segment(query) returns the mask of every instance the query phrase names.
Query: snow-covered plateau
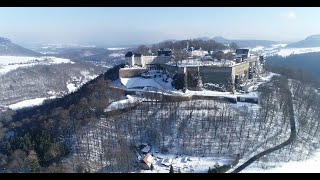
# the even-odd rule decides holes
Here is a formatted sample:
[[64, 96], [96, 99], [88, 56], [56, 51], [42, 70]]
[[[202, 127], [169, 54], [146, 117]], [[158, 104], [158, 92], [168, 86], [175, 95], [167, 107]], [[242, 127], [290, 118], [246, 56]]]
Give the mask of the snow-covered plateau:
[[25, 67], [33, 66], [38, 65], [45, 65], [56, 64], [69, 63], [73, 64], [74, 62], [69, 59], [53, 57], [49, 56], [37, 57], [17, 56], [0, 56], [0, 75], [3, 74], [7, 73], [18, 68]]
[[320, 52], [320, 47], [299, 48], [292, 48], [286, 47], [286, 44], [275, 44], [270, 47], [258, 46], [255, 47], [250, 50], [253, 52], [261, 53], [261, 55], [268, 56], [278, 55], [284, 57], [295, 54], [299, 54], [315, 52]]

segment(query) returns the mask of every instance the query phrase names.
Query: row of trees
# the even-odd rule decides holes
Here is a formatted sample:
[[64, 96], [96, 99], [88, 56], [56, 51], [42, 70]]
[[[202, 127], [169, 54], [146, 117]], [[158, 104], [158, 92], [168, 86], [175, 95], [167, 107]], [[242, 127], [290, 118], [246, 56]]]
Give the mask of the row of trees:
[[[174, 52], [178, 52], [182, 50], [187, 47], [187, 42], [189, 43], [189, 47], [193, 47], [196, 50], [200, 49], [200, 48], [205, 51], [209, 51], [222, 50], [229, 48], [229, 47], [217, 42], [213, 40], [203, 41], [205, 40], [189, 39], [191, 40], [171, 41], [166, 41], [156, 44], [155, 44], [150, 47], [145, 46], [147, 45], [142, 45], [137, 48], [136, 51], [137, 53], [146, 54], [147, 54], [149, 49], [153, 52], [156, 53], [157, 53], [158, 49], [165, 48], [169, 48], [173, 50]], [[234, 44], [235, 46], [234, 42], [230, 47], [234, 48]]]

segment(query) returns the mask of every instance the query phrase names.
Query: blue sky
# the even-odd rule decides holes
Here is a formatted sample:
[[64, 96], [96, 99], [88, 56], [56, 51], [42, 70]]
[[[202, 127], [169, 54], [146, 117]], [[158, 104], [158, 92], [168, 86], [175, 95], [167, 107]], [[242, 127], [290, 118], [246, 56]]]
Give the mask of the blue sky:
[[295, 41], [303, 39], [307, 36], [314, 34], [320, 34], [320, 8], [301, 8], [249, 7], [251, 8], [221, 7], [176, 8], [170, 7], [142, 7], [140, 8], [126, 7], [68, 8], [54, 7], [48, 8], [41, 7], [33, 8], [28, 7], [14, 8], [2, 8], [0, 10], [0, 36], [9, 38], [13, 41], [20, 44], [37, 43], [64, 43], [95, 44], [108, 45], [113, 46], [127, 44], [152, 43], [168, 39], [187, 39], [207, 36], [208, 37], [221, 36], [231, 39], [259, 39], [289, 41]]

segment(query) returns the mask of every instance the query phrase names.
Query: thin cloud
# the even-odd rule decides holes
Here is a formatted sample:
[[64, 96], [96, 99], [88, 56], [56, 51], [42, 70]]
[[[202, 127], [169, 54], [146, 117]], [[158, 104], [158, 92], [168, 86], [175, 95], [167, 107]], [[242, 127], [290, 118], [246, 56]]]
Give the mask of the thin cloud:
[[290, 12], [282, 13], [281, 16], [287, 19], [292, 20], [297, 18], [296, 14], [292, 11], [288, 11]]

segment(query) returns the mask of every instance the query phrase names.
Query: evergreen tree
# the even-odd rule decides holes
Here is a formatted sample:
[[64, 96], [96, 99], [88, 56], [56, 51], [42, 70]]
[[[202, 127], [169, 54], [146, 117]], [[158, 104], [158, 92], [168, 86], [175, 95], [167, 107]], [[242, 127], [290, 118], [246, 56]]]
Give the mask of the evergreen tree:
[[36, 173], [40, 172], [40, 165], [39, 160], [37, 154], [34, 150], [32, 150], [29, 152], [28, 159], [30, 167], [32, 173]]
[[169, 173], [174, 173], [174, 170], [172, 165], [170, 165], [170, 168]]

